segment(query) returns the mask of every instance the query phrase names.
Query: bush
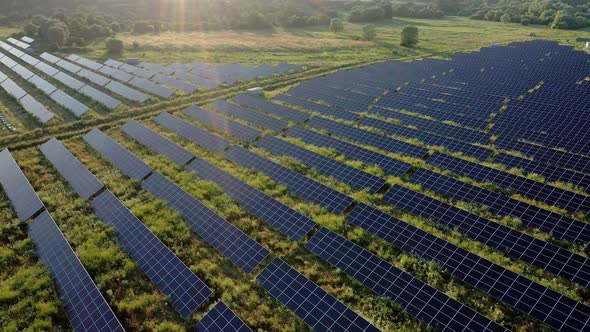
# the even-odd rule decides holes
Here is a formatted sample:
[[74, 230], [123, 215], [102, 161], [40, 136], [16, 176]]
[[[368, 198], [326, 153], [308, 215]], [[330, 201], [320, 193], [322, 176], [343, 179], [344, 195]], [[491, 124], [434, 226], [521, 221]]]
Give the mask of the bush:
[[408, 26], [402, 29], [401, 36], [401, 45], [403, 46], [410, 47], [415, 46], [418, 42], [418, 27]]
[[121, 26], [118, 22], [112, 22], [110, 25], [111, 30], [116, 33], [122, 31]]
[[40, 27], [32, 23], [29, 23], [24, 26], [24, 31], [25, 35], [30, 36], [28, 37], [33, 37], [37, 35]]
[[341, 19], [331, 19], [329, 28], [331, 32], [340, 32], [344, 30], [344, 25]]
[[122, 54], [124, 46], [123, 41], [119, 39], [117, 39], [111, 38], [106, 41], [106, 48], [108, 53], [113, 54]]
[[525, 26], [528, 26], [530, 24], [530, 20], [526, 18], [522, 18], [520, 23]]
[[350, 12], [349, 19], [350, 22], [368, 22], [373, 21], [380, 20], [384, 18], [385, 12], [383, 8], [379, 7], [365, 7], [363, 8], [358, 8], [354, 9]]
[[153, 30], [153, 26], [152, 26], [146, 22], [140, 21], [135, 23], [133, 28], [133, 32], [137, 34], [142, 34], [151, 33]]
[[507, 13], [503, 14], [500, 18], [500, 21], [503, 23], [510, 23], [511, 21], [511, 16]]
[[376, 31], [375, 26], [370, 24], [363, 27], [363, 39], [369, 41], [373, 41], [376, 37]]

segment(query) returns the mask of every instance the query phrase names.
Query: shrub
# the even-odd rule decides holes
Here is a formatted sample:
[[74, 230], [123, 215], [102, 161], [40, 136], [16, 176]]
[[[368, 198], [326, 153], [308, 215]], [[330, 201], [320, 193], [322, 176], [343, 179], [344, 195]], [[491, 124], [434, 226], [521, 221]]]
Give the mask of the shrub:
[[368, 41], [373, 41], [376, 37], [376, 30], [374, 25], [370, 24], [363, 27], [363, 39], [364, 39]]
[[24, 32], [27, 36], [32, 37], [36, 36], [39, 30], [39, 26], [36, 25], [32, 23], [29, 23], [24, 26]]
[[141, 21], [134, 23], [133, 31], [134, 33], [139, 34], [151, 33], [153, 30], [153, 26], [152, 26], [146, 22]]
[[510, 23], [511, 21], [511, 16], [507, 13], [503, 14], [500, 18], [500, 21], [503, 23]]
[[124, 45], [122, 40], [118, 39], [111, 38], [106, 41], [106, 48], [108, 53], [113, 54], [121, 54], [123, 51]]
[[344, 30], [344, 25], [342, 21], [342, 20], [334, 18], [335, 19], [331, 19], [329, 28], [331, 32], [340, 32]]
[[530, 24], [530, 20], [526, 18], [522, 18], [520, 23], [525, 26], [528, 26]]
[[401, 45], [404, 46], [410, 47], [415, 46], [418, 42], [418, 27], [408, 26], [402, 29], [401, 36]]

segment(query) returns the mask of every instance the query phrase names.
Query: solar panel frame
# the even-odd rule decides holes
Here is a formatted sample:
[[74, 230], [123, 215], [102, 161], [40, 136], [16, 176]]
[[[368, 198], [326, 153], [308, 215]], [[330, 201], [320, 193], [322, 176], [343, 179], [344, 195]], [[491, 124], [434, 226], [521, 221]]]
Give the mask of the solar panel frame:
[[89, 111], [89, 107], [80, 102], [63, 91], [58, 89], [52, 93], [49, 97], [57, 103], [74, 114], [78, 118], [85, 114], [85, 113]]
[[74, 73], [74, 74], [78, 72], [82, 69], [81, 67], [70, 62], [60, 59], [59, 61], [54, 64], [64, 69], [69, 72]]
[[75, 331], [125, 331], [121, 324], [69, 244], [50, 215], [46, 210], [33, 220], [28, 226], [28, 234], [34, 244], [36, 253], [52, 274], [66, 313], [72, 326]]
[[19, 58], [23, 61], [32, 66], [34, 66], [41, 61], [27, 54], [24, 54]]
[[243, 94], [235, 96], [232, 100], [239, 104], [251, 109], [258, 110], [267, 113], [275, 115], [285, 119], [299, 123], [302, 123], [309, 119], [310, 115], [306, 113], [290, 108], [267, 101], [261, 98], [256, 97], [249, 95]]
[[287, 122], [257, 112], [251, 111], [237, 105], [218, 99], [211, 104], [211, 105], [215, 110], [219, 112], [245, 121], [258, 127], [278, 132], [288, 126]]
[[258, 130], [208, 111], [196, 106], [188, 106], [183, 112], [183, 114], [196, 120], [207, 126], [212, 127], [229, 134], [242, 140], [251, 143], [263, 133]]
[[186, 319], [212, 295], [213, 291], [199, 278], [163, 243], [132, 213], [110, 191], [105, 190], [92, 201], [92, 206], [96, 215], [105, 223], [114, 228], [116, 236], [129, 255], [165, 295], [169, 298], [177, 312]]
[[12, 69], [16, 74], [25, 80], [27, 80], [34, 76], [34, 73], [33, 73], [29, 70], [19, 64], [16, 64]]
[[195, 328], [197, 332], [249, 332], [253, 331], [229, 308], [222, 300], [216, 306], [208, 312], [197, 324]]
[[53, 64], [57, 63], [61, 59], [49, 53], [45, 52], [40, 55], [40, 57], [43, 59]]
[[151, 93], [162, 98], [167, 99], [174, 95], [175, 91], [162, 86], [142, 78], [137, 77], [133, 77], [128, 83], [129, 84], [136, 87]]
[[124, 97], [129, 100], [134, 101], [141, 103], [145, 102], [150, 98], [148, 95], [134, 89], [128, 87], [118, 82], [114, 81], [111, 81], [103, 87], [115, 93]]
[[22, 98], [27, 95], [26, 91], [25, 91], [15, 82], [12, 79], [8, 78], [6, 79], [0, 83], [0, 85], [7, 93], [13, 97], [18, 100]]
[[135, 77], [123, 71], [107, 66], [104, 66], [98, 70], [100, 72], [106, 75], [123, 82], [128, 82]]
[[43, 204], [8, 149], [5, 149], [0, 152], [0, 184], [10, 200], [19, 219], [25, 222], [39, 211], [44, 208]]
[[36, 75], [34, 75], [27, 80], [32, 84], [38, 89], [42, 91], [46, 94], [49, 95], [58, 89], [56, 87], [42, 78]]
[[52, 138], [40, 146], [40, 150], [53, 165], [58, 172], [64, 177], [74, 191], [85, 200], [89, 200], [94, 195], [104, 188], [104, 185], [56, 138]]
[[281, 302], [314, 329], [319, 332], [326, 331], [379, 331], [378, 329], [326, 291], [287, 264], [279, 258], [275, 258], [257, 277], [257, 281], [275, 298]]
[[51, 77], [55, 76], [56, 74], [60, 72], [60, 71], [53, 67], [41, 61], [40, 61], [35, 65], [34, 66], [35, 68], [41, 71], [47, 75]]
[[104, 66], [96, 62], [82, 57], [78, 57], [75, 61], [79, 64], [86, 67], [91, 69], [95, 71], [97, 71]]
[[57, 74], [52, 77], [57, 80], [66, 86], [77, 91], [83, 87], [86, 84], [82, 82], [63, 72], [58, 72]]
[[78, 91], [82, 94], [94, 100], [110, 110], [113, 110], [122, 104], [122, 102], [88, 85], [85, 85]]
[[182, 91], [188, 94], [192, 94], [200, 89], [196, 86], [183, 81], [177, 80], [168, 76], [160, 75], [156, 74], [150, 79], [156, 82], [165, 85], [173, 87]]
[[47, 109], [44, 105], [40, 103], [36, 100], [30, 95], [26, 95], [19, 101], [24, 110], [34, 116], [37, 120], [43, 124], [47, 123], [49, 121], [55, 117], [55, 115]]
[[103, 76], [93, 72], [86, 69], [81, 69], [77, 74], [77, 75], [86, 79], [93, 83], [98, 85], [102, 87], [109, 83], [111, 80]]
[[2, 56], [4, 57], [0, 57], [0, 63], [1, 63], [5, 66], [11, 69], [18, 64], [8, 56]]

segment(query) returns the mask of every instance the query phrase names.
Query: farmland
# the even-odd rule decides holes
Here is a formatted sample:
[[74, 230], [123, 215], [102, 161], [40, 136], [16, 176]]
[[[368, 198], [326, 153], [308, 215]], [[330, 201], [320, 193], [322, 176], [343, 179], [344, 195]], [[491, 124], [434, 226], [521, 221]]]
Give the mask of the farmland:
[[[129, 58], [163, 66], [194, 63], [239, 64], [250, 66], [292, 64], [298, 68], [281, 74], [268, 75], [187, 93], [163, 84], [175, 94], [167, 98], [154, 96], [142, 88], [127, 85], [150, 96], [142, 103], [99, 89], [124, 102], [112, 111], [39, 71], [34, 72], [90, 107], [80, 118], [8, 69], [0, 69], [56, 115], [44, 125], [25, 112], [16, 99], [0, 91], [0, 111], [17, 128], [16, 132], [0, 131], [0, 147], [9, 151], [123, 328], [130, 330], [180, 331], [194, 328], [222, 300], [251, 330], [298, 331], [326, 328], [286, 303], [262, 278], [280, 259], [347, 308], [361, 321], [384, 331], [431, 331], [448, 325], [472, 330], [501, 329], [531, 331], [588, 329], [589, 283], [588, 274], [588, 142], [585, 129], [577, 132], [573, 123], [587, 126], [588, 114], [561, 100], [573, 100], [588, 105], [588, 56], [574, 38], [590, 37], [590, 31], [552, 29], [450, 17], [439, 20], [399, 18], [374, 23], [378, 37], [373, 41], [359, 40], [363, 25], [346, 22], [343, 32], [334, 33], [318, 27], [147, 34], [120, 33], [116, 36], [127, 46], [119, 61]], [[0, 199], [0, 324], [8, 331], [73, 329], [68, 308], [49, 268], [39, 258], [39, 246], [27, 233], [28, 222], [17, 219], [12, 198], [3, 190]], [[108, 191], [147, 228], [145, 239], [157, 238], [186, 268], [181, 271], [201, 280], [211, 292], [188, 316], [181, 314], [174, 300], [138, 260], [119, 229], [94, 205]], [[217, 217], [269, 252], [250, 269], [242, 267], [225, 248], [196, 226], [197, 218], [149, 185], [161, 174], [177, 193], [184, 191], [210, 223]], [[67, 171], [63, 173], [42, 146], [54, 136], [104, 187], [83, 198]], [[96, 128], [145, 163], [151, 171], [136, 179], [87, 141], [87, 134]], [[218, 180], [223, 178], [284, 208], [294, 226], [306, 219], [314, 225], [298, 237], [281, 227], [281, 217], [255, 208], [256, 204]], [[163, 142], [186, 149], [187, 160], [178, 162], [173, 149], [156, 150], [126, 129], [133, 119]], [[362, 252], [365, 259], [388, 268], [386, 276], [403, 275], [398, 280], [383, 278], [382, 287], [374, 286], [375, 270], [345, 264], [346, 247]], [[64, 49], [50, 53], [64, 60], [74, 53], [102, 65], [108, 58], [101, 40], [79, 51]], [[490, 286], [473, 266], [511, 278], [509, 298]], [[421, 41], [413, 48], [399, 46], [403, 26], [418, 26]], [[463, 314], [476, 326], [416, 307], [424, 295], [424, 308]], [[442, 246], [461, 262], [452, 262], [428, 250]], [[264, 98], [243, 96], [246, 89], [258, 86], [265, 88]], [[329, 242], [343, 246], [335, 258], [320, 249]], [[567, 319], [545, 307], [557, 297]], [[261, 162], [247, 166], [238, 147]], [[90, 87], [99, 88], [95, 83], [58, 67]], [[191, 105], [209, 121], [199, 120], [186, 109]], [[0, 31], [2, 41], [19, 30], [10, 28]], [[534, 298], [535, 310], [528, 310], [522, 298]], [[494, 231], [489, 233], [473, 231], [468, 225]], [[244, 139], [245, 127], [252, 131], [252, 139]], [[44, 48], [30, 54], [41, 60]], [[420, 238], [404, 240], [397, 232]], [[290, 183], [283, 174], [290, 171], [294, 180]], [[514, 111], [526, 112], [530, 120]]]

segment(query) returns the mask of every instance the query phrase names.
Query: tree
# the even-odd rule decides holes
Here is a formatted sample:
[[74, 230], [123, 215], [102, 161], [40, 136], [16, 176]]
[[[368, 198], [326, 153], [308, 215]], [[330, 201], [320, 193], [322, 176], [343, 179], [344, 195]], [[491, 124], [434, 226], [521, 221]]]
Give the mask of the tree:
[[530, 24], [530, 20], [526, 18], [522, 18], [524, 19], [521, 19], [521, 24], [525, 26], [528, 26]]
[[507, 13], [503, 14], [500, 18], [500, 21], [503, 23], [510, 23], [511, 21], [511, 16]]
[[368, 41], [373, 41], [376, 37], [376, 30], [374, 25], [370, 24], [369, 25], [365, 25], [363, 28], [363, 39], [367, 40]]
[[153, 30], [153, 26], [152, 26], [146, 22], [142, 21], [141, 21], [134, 23], [133, 31], [134, 33], [139, 34], [151, 33]]
[[108, 53], [113, 54], [120, 54], [123, 52], [124, 44], [122, 40], [118, 39], [111, 38], [106, 41], [106, 48]]
[[340, 32], [344, 30], [344, 25], [342, 21], [342, 20], [334, 18], [335, 19], [331, 19], [330, 24], [330, 28], [329, 26], [330, 31], [335, 33]]
[[51, 45], [57, 46], [59, 48], [64, 47], [69, 37], [69, 31], [66, 25], [62, 22], [59, 23], [51, 25], [47, 32], [47, 42]]
[[410, 47], [415, 46], [418, 42], [418, 28], [413, 26], [407, 26], [402, 29], [401, 36], [401, 45], [404, 46]]
[[30, 22], [25, 25], [23, 30], [26, 35], [30, 37], [36, 36], [39, 31], [39, 26], [36, 25]]

